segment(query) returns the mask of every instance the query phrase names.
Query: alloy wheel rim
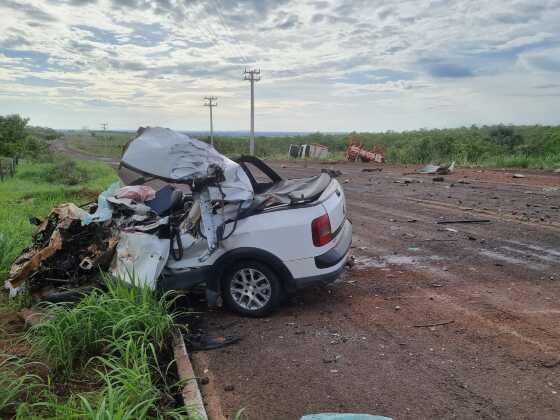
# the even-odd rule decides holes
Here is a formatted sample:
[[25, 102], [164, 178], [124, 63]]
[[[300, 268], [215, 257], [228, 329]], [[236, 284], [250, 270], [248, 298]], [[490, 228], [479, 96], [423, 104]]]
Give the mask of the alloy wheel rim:
[[255, 311], [263, 308], [270, 301], [272, 289], [269, 279], [260, 271], [252, 268], [245, 268], [236, 272], [233, 276], [230, 286], [230, 294], [237, 305], [247, 310]]

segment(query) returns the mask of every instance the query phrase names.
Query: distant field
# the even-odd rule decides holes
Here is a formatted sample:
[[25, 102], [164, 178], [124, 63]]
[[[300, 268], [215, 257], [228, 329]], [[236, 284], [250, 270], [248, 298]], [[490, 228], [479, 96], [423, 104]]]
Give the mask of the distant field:
[[103, 157], [109, 157], [118, 159], [122, 153], [124, 145], [128, 142], [132, 135], [128, 133], [108, 132], [106, 134], [101, 132], [95, 132], [91, 133], [83, 133], [69, 134], [65, 135], [67, 147], [76, 151], [94, 156]]
[[[554, 169], [560, 168], [560, 127], [534, 126], [504, 126], [478, 127], [474, 126], [469, 128], [422, 130], [403, 132], [333, 134], [313, 133], [309, 134], [278, 137], [256, 137], [256, 153], [259, 157], [267, 159], [287, 159], [290, 144], [320, 143], [329, 147], [332, 159], [341, 159], [351, 138], [363, 143], [365, 147], [370, 148], [374, 145], [381, 145], [385, 148], [387, 163], [439, 163], [455, 161], [460, 165], [523, 167], [527, 168]], [[119, 159], [124, 146], [133, 134], [116, 132], [92, 132], [66, 134], [68, 146], [78, 151], [92, 155]], [[215, 136], [215, 143], [217, 150], [230, 157], [248, 153], [249, 145], [247, 137]], [[208, 141], [208, 136], [199, 136], [199, 140]]]

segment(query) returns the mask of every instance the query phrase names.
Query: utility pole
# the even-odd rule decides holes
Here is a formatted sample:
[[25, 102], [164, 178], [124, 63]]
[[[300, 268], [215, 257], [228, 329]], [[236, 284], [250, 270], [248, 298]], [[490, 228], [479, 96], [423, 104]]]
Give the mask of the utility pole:
[[214, 146], [213, 131], [213, 113], [212, 109], [218, 105], [216, 101], [217, 101], [218, 98], [214, 96], [208, 96], [204, 98], [205, 100], [204, 106], [205, 106], [209, 107], [210, 111], [210, 134], [211, 144], [213, 148]]
[[106, 152], [108, 149], [109, 143], [108, 138], [106, 134], [106, 130], [108, 125], [108, 123], [101, 123], [101, 128], [102, 126], [104, 134], [103, 136], [105, 144]]
[[250, 155], [255, 155], [255, 147], [254, 126], [254, 83], [261, 80], [260, 72], [261, 73], [260, 69], [256, 70], [257, 69], [248, 70], [246, 68], [243, 74], [245, 80], [250, 81], [251, 85], [251, 118], [250, 141]]

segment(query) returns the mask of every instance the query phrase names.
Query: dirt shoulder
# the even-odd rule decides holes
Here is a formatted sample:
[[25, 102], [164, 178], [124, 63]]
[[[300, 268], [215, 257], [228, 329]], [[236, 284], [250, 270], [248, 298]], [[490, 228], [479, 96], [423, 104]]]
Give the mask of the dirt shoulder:
[[[432, 182], [432, 176], [408, 174], [415, 166], [385, 166], [381, 172], [361, 172], [365, 165], [344, 163], [331, 166], [340, 172], [354, 229], [354, 250], [356, 265], [331, 287], [308, 290], [292, 298], [278, 313], [267, 319], [244, 319], [220, 310], [204, 314], [207, 331], [241, 335], [242, 341], [234, 346], [197, 355], [206, 362], [197, 375], [211, 378], [213, 399], [218, 395], [224, 413], [230, 417], [242, 406], [250, 419], [295, 419], [313, 412], [366, 412], [400, 419], [435, 418], [558, 418], [560, 414], [560, 196], [560, 175], [533, 171], [461, 169], [441, 182]], [[285, 177], [313, 175], [328, 165], [276, 161], [273, 165]], [[488, 219], [490, 223], [438, 225], [437, 221], [469, 218]], [[512, 178], [513, 173], [525, 174], [526, 178]]]

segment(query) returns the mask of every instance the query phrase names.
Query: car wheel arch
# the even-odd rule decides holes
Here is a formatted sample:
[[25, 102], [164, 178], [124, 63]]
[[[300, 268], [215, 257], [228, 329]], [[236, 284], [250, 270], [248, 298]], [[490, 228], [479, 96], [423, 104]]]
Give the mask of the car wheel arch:
[[267, 251], [261, 249], [245, 247], [232, 250], [223, 255], [214, 263], [215, 267], [215, 276], [219, 283], [220, 291], [228, 268], [243, 261], [256, 261], [267, 266], [278, 276], [284, 289], [290, 290], [293, 281], [293, 277], [283, 262], [278, 257]]

